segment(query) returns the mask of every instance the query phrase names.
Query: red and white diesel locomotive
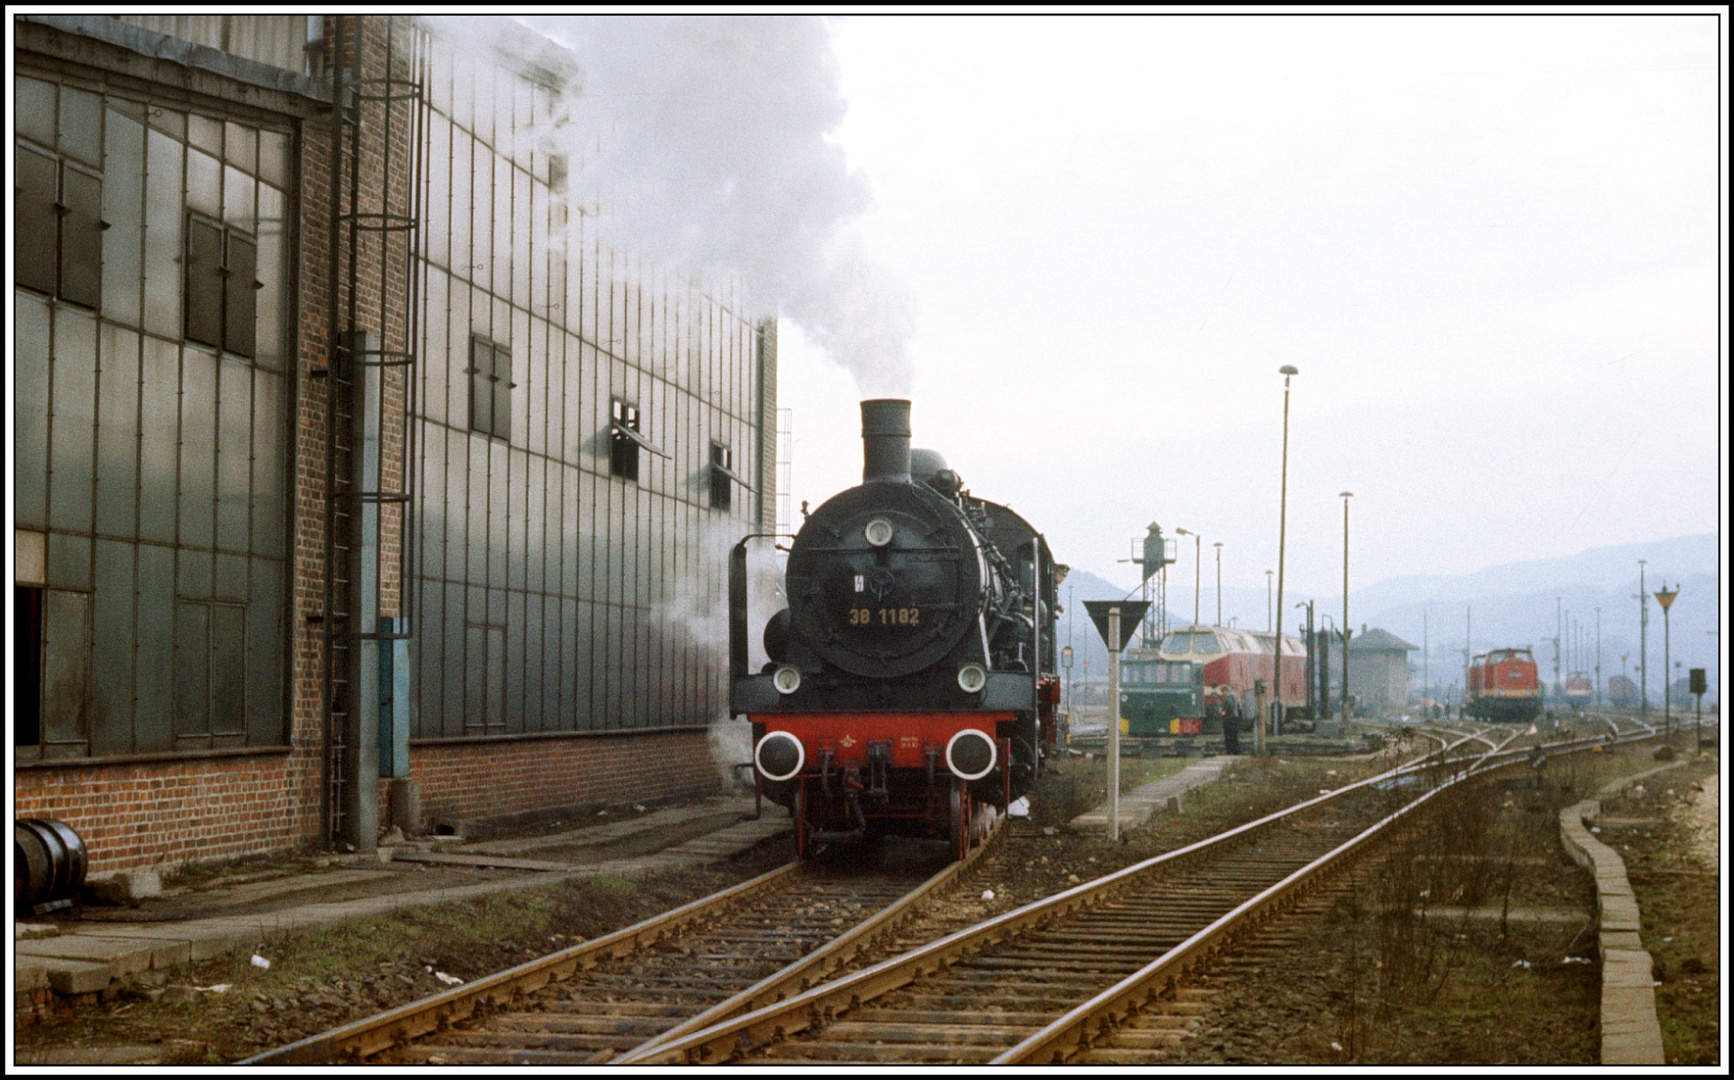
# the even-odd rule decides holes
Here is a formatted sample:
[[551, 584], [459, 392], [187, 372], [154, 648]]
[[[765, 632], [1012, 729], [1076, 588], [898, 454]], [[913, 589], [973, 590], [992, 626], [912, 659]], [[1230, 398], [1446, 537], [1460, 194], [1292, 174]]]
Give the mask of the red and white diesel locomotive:
[[[1235, 696], [1241, 717], [1257, 717], [1256, 682], [1263, 679], [1267, 689], [1267, 703], [1276, 700], [1270, 693], [1276, 677], [1274, 633], [1213, 626], [1190, 626], [1174, 630], [1164, 637], [1157, 652], [1163, 661], [1190, 661], [1202, 666], [1206, 701], [1219, 701], [1223, 695]], [[1285, 634], [1282, 638], [1282, 663], [1280, 697], [1287, 716], [1308, 715], [1307, 650], [1302, 640]]]
[[1589, 676], [1581, 672], [1573, 672], [1565, 678], [1563, 686], [1563, 701], [1576, 712], [1593, 704], [1595, 690], [1594, 682]]
[[805, 519], [788, 553], [784, 593], [790, 605], [771, 617], [762, 634], [768, 661], [758, 673], [747, 670], [746, 540], [736, 546], [730, 568], [731, 710], [752, 722], [754, 764], [765, 796], [791, 809], [799, 855], [807, 858], [822, 844], [880, 833], [948, 838], [959, 859], [980, 839], [991, 819], [1032, 788], [1055, 744], [1057, 587], [1067, 569], [1054, 563], [1043, 536], [1007, 507], [973, 497], [936, 452], [910, 449], [910, 403], [902, 400], [863, 401], [864, 482], [831, 498]]
[[1542, 713], [1542, 692], [1536, 663], [1530, 648], [1505, 648], [1474, 656], [1468, 672], [1464, 711], [1469, 716], [1497, 722], [1527, 723], [1536, 719]]

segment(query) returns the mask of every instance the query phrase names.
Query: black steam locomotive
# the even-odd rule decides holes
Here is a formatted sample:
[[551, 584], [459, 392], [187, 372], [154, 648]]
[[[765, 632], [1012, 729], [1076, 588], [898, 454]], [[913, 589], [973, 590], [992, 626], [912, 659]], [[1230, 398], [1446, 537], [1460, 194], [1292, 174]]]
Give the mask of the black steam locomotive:
[[746, 540], [736, 546], [731, 567], [732, 711], [752, 721], [754, 760], [765, 796], [792, 809], [799, 853], [806, 858], [820, 844], [878, 833], [948, 838], [961, 859], [1011, 803], [1030, 790], [1055, 744], [1057, 587], [1067, 568], [1054, 563], [1044, 539], [1023, 518], [1001, 505], [974, 498], [936, 452], [910, 449], [909, 401], [863, 401], [864, 482], [833, 497], [806, 518], [789, 551], [784, 582], [789, 606], [770, 617], [762, 636], [769, 661], [758, 674], [747, 671]]

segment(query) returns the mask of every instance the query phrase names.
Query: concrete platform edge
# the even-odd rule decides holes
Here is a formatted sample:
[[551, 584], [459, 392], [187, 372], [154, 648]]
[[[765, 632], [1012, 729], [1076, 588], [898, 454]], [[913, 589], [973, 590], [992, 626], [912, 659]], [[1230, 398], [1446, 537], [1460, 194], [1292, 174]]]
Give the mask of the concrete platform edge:
[[1687, 764], [1683, 759], [1611, 782], [1593, 796], [1560, 811], [1561, 842], [1572, 859], [1594, 875], [1597, 891], [1598, 949], [1602, 966], [1600, 1025], [1602, 1034], [1600, 1063], [1604, 1065], [1665, 1065], [1666, 1061], [1656, 1008], [1651, 955], [1641, 948], [1639, 912], [1622, 857], [1592, 834], [1586, 822], [1600, 817], [1601, 798], [1643, 778]]

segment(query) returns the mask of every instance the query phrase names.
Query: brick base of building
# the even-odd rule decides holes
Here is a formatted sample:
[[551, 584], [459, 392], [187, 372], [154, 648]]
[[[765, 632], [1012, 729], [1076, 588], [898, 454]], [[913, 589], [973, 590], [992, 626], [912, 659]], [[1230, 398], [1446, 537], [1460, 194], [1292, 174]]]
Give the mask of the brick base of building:
[[[73, 827], [87, 846], [90, 874], [140, 868], [171, 869], [188, 864], [216, 863], [247, 856], [320, 848], [321, 775], [318, 754], [298, 748], [294, 752], [176, 761], [18, 769], [14, 778], [14, 806], [17, 817], [56, 818]], [[705, 730], [669, 732], [616, 733], [415, 746], [410, 754], [411, 773], [419, 788], [424, 827], [436, 821], [495, 822], [526, 821], [586, 807], [685, 800], [717, 794], [725, 785], [724, 767], [715, 762]], [[389, 781], [381, 781], [381, 822], [388, 822]]]
[[[587, 807], [700, 798], [723, 790], [724, 770], [714, 760], [707, 734], [703, 730], [638, 734], [628, 733], [476, 743], [415, 746], [411, 753], [411, 773], [419, 788], [424, 830], [441, 821], [492, 822], [529, 821]], [[382, 804], [381, 821], [389, 819]]]

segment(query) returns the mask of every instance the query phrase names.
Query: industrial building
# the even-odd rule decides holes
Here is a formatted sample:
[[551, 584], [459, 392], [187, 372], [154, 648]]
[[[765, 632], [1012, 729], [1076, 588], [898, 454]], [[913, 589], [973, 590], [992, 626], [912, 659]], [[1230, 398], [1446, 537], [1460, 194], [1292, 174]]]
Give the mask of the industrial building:
[[454, 25], [409, 16], [15, 15], [15, 584], [14, 813], [69, 822], [86, 840], [93, 872], [207, 861], [297, 847], [367, 850], [387, 826], [550, 815], [599, 804], [706, 795], [723, 781], [707, 732], [726, 713], [725, 656], [708, 628], [723, 603], [726, 547], [775, 523], [776, 326], [734, 283], [649, 264], [598, 236], [593, 208], [567, 201], [568, 150], [557, 138], [580, 73], [569, 53], [502, 18], [485, 43]]
[[[1363, 624], [1361, 632], [1351, 637], [1348, 647], [1348, 689], [1355, 707], [1362, 716], [1377, 716], [1401, 712], [1409, 703], [1410, 677], [1407, 653], [1419, 648], [1382, 629], [1369, 629]], [[1329, 670], [1332, 701], [1341, 701], [1342, 685], [1340, 665]]]

